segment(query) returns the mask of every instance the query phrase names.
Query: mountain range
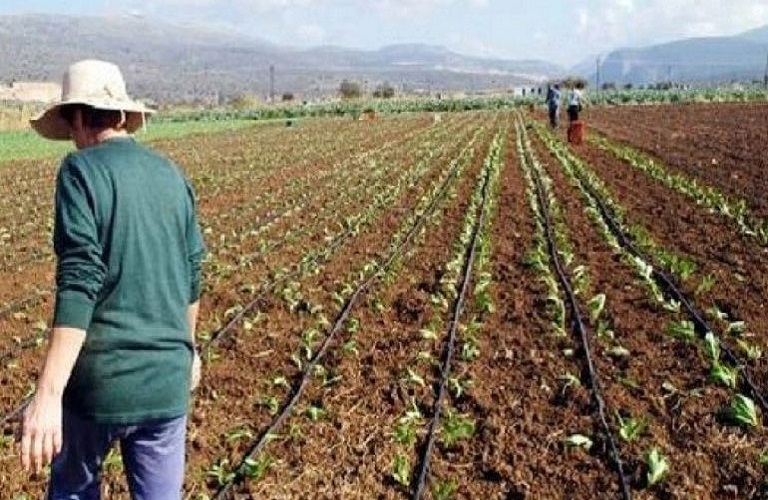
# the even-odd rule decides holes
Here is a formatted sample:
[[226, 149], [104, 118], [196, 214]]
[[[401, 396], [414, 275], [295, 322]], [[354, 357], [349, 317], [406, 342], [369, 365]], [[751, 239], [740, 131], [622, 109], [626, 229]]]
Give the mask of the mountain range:
[[[461, 55], [442, 47], [418, 44], [388, 46], [371, 52], [330, 46], [301, 49], [277, 46], [259, 38], [216, 31], [193, 26], [177, 26], [131, 16], [109, 17], [72, 17], [34, 14], [0, 17], [0, 81], [29, 80], [59, 81], [68, 64], [82, 58], [101, 58], [115, 62], [123, 69], [129, 87], [134, 94], [162, 101], [226, 100], [247, 93], [264, 96], [289, 92], [304, 98], [335, 94], [344, 79], [359, 81], [368, 91], [386, 81], [400, 91], [471, 91], [506, 88], [543, 81], [563, 69], [547, 62], [494, 60]], [[274, 76], [270, 76], [270, 67], [274, 67]]]
[[[762, 81], [768, 68], [768, 25], [735, 36], [713, 37], [698, 37], [640, 48], [628, 48], [612, 51], [600, 61], [600, 81], [621, 84], [649, 84], [667, 81], [693, 83], [722, 83], [732, 81]], [[597, 64], [594, 59], [576, 68], [576, 72], [584, 75], [588, 74], [590, 81], [595, 81]]]
[[[254, 95], [262, 98], [290, 93], [308, 99], [335, 94], [344, 79], [358, 81], [367, 92], [386, 81], [400, 92], [469, 92], [507, 89], [518, 86], [531, 86], [568, 75], [580, 75], [592, 82], [595, 77], [595, 59], [573, 68], [564, 68], [544, 61], [491, 59], [461, 55], [440, 46], [417, 44], [391, 45], [375, 50], [361, 50], [332, 46], [303, 49], [279, 46], [257, 37], [189, 25], [174, 25], [130, 15], [111, 17], [79, 17], [30, 14], [0, 17], [0, 82], [27, 81], [58, 81], [69, 63], [84, 58], [100, 58], [116, 62], [123, 69], [131, 94], [161, 102], [224, 102], [238, 96]], [[644, 84], [670, 79], [677, 81], [709, 81], [762, 79], [768, 52], [768, 30], [767, 26], [732, 37], [696, 38], [642, 48], [627, 48], [614, 51], [600, 60], [601, 82]]]

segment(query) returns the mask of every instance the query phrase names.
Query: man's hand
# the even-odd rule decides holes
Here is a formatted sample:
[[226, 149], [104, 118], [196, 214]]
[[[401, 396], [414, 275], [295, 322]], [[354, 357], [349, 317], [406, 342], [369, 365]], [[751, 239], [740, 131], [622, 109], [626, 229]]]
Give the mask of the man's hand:
[[201, 376], [201, 360], [198, 352], [195, 349], [193, 357], [191, 371], [191, 379], [190, 390], [193, 391], [198, 387]]
[[36, 394], [24, 412], [22, 423], [21, 460], [23, 468], [27, 471], [38, 473], [61, 451], [62, 443], [62, 405], [60, 397]]

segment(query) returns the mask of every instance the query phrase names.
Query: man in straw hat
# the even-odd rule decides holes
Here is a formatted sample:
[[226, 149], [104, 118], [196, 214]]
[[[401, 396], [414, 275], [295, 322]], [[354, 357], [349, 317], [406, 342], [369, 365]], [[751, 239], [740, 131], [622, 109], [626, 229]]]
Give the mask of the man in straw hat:
[[138, 143], [129, 134], [139, 128], [151, 110], [129, 98], [118, 66], [102, 61], [84, 60], [70, 66], [64, 77], [61, 101], [30, 122], [43, 138], [73, 141], [78, 150], [67, 155], [61, 163], [56, 181], [54, 247], [57, 256], [55, 308], [50, 342], [36, 391], [23, 416], [21, 457], [24, 468], [37, 472], [52, 462], [48, 499], [94, 499], [99, 497], [100, 465], [113, 442], [119, 439], [132, 499], [179, 500], [183, 481], [186, 422], [190, 392], [199, 378], [199, 360], [193, 346], [200, 288], [200, 267], [204, 248], [197, 220], [193, 190], [174, 164]]

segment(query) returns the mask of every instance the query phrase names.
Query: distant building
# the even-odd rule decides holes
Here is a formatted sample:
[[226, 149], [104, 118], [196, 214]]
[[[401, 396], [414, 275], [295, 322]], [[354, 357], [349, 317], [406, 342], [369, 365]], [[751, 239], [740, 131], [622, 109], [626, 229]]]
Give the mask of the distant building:
[[56, 83], [42, 82], [12, 82], [10, 85], [0, 84], [0, 101], [36, 102], [47, 103], [57, 101], [61, 96], [61, 85]]
[[546, 95], [545, 88], [537, 85], [532, 85], [528, 86], [514, 87], [512, 90], [512, 94], [516, 97], [534, 97], [539, 96]]

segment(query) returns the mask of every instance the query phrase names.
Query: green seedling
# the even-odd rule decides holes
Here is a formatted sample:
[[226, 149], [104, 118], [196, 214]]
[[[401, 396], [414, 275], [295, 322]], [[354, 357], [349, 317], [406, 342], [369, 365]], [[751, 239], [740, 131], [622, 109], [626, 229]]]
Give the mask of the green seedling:
[[565, 438], [563, 441], [566, 446], [570, 448], [583, 448], [587, 450], [591, 449], [593, 445], [593, 441], [589, 437], [579, 434], [574, 434]]
[[758, 345], [754, 345], [740, 339], [736, 341], [739, 347], [751, 361], [756, 361], [762, 357], [762, 351]]
[[706, 311], [709, 316], [715, 320], [726, 321], [728, 320], [728, 314], [720, 310], [717, 306], [713, 306]]
[[405, 455], [398, 453], [395, 457], [392, 476], [397, 483], [407, 488], [410, 484], [410, 465], [408, 459]]
[[736, 388], [738, 380], [738, 370], [717, 362], [712, 365], [710, 373], [710, 377], [717, 382], [722, 384], [727, 387], [734, 389]]
[[735, 335], [740, 335], [745, 332], [746, 328], [746, 323], [743, 321], [734, 321], [729, 323], [725, 333]]
[[470, 388], [472, 387], [473, 383], [471, 379], [465, 379], [463, 380], [457, 377], [450, 377], [447, 381], [449, 390], [453, 393], [454, 397], [461, 398], [464, 393]]
[[606, 294], [598, 294], [593, 297], [588, 303], [590, 314], [590, 318], [593, 324], [597, 322], [601, 315], [604, 309], [606, 301]]
[[647, 422], [643, 419], [632, 418], [624, 419], [619, 415], [617, 415], [620, 424], [619, 431], [619, 435], [624, 441], [631, 442], [642, 434], [647, 427]]
[[646, 477], [648, 487], [651, 487], [663, 481], [667, 474], [668, 474], [670, 465], [668, 459], [659, 452], [654, 446], [648, 454], [646, 464], [648, 469]]
[[273, 386], [282, 386], [286, 388], [286, 389], [290, 389], [291, 388], [290, 384], [285, 376], [279, 375], [277, 375], [273, 377], [272, 376], [271, 383]]
[[718, 340], [712, 332], [707, 332], [704, 339], [705, 351], [709, 360], [715, 364], [719, 361], [720, 353], [720, 346]]
[[109, 451], [103, 462], [102, 467], [106, 470], [114, 472], [122, 472], [124, 468], [124, 465], [121, 453], [116, 447], [112, 447]]
[[230, 431], [226, 433], [225, 438], [226, 442], [230, 443], [244, 439], [248, 439], [249, 440], [253, 438], [252, 432], [246, 428], [238, 428]]
[[615, 358], [623, 358], [628, 357], [631, 355], [630, 351], [622, 346], [615, 346], [607, 350], [608, 355]]
[[716, 278], [711, 274], [704, 277], [701, 282], [696, 289], [695, 292], [697, 295], [709, 292], [715, 286], [716, 282]]
[[569, 372], [563, 375], [558, 378], [563, 382], [563, 387], [562, 391], [565, 392], [568, 388], [573, 387], [579, 387], [581, 384], [579, 378]]
[[310, 405], [307, 410], [307, 414], [312, 421], [316, 422], [325, 417], [327, 413], [323, 408], [314, 405]]
[[673, 299], [667, 300], [669, 301], [664, 301], [661, 305], [662, 309], [672, 313], [680, 313], [681, 303]]
[[690, 342], [694, 340], [696, 336], [695, 331], [695, 326], [693, 322], [684, 320], [678, 323], [670, 323], [668, 327], [667, 331], [670, 335], [674, 337], [685, 341]]
[[415, 359], [417, 362], [421, 362], [431, 364], [435, 361], [435, 359], [432, 353], [425, 351], [422, 351], [418, 352]]
[[419, 375], [414, 372], [411, 368], [407, 368], [407, 374], [405, 378], [406, 381], [411, 384], [418, 385], [424, 387], [426, 384], [423, 378]]
[[444, 481], [437, 481], [435, 486], [432, 491], [433, 497], [436, 500], [448, 500], [453, 498], [456, 493], [458, 488], [458, 484], [454, 481], [450, 480]]
[[732, 402], [728, 414], [732, 420], [741, 425], [752, 427], [758, 427], [760, 423], [755, 405], [753, 400], [741, 394], [736, 394]]
[[254, 481], [260, 481], [274, 462], [274, 460], [270, 457], [266, 455], [256, 460], [250, 457], [244, 460], [242, 468], [242, 475], [245, 477]]
[[260, 405], [268, 409], [270, 415], [276, 415], [279, 409], [279, 401], [277, 397], [271, 396], [264, 396], [258, 400]]
[[469, 419], [449, 410], [445, 418], [442, 423], [442, 438], [445, 445], [450, 448], [457, 442], [462, 439], [466, 439], [472, 437], [475, 431], [475, 423]]
[[213, 478], [218, 486], [223, 486], [231, 482], [236, 476], [235, 472], [230, 468], [228, 459], [225, 458], [220, 460], [211, 466], [206, 472], [206, 476]]
[[438, 327], [433, 321], [419, 331], [422, 339], [427, 340], [437, 340], [437, 331]]
[[410, 446], [416, 441], [416, 432], [413, 421], [403, 418], [401, 418], [396, 425], [393, 434], [393, 438], [397, 443]]
[[348, 355], [357, 356], [359, 355], [359, 351], [357, 346], [357, 342], [354, 340], [349, 340], [343, 344], [342, 349], [343, 353]]

